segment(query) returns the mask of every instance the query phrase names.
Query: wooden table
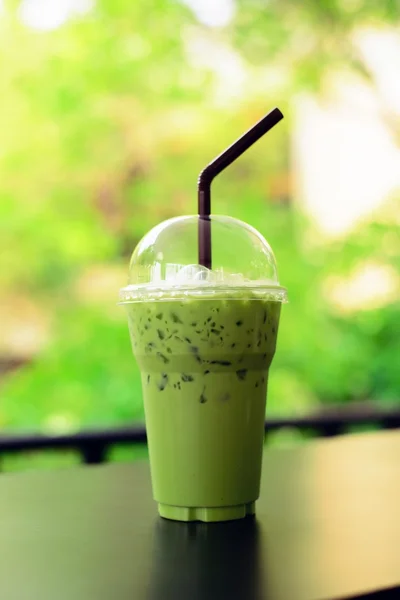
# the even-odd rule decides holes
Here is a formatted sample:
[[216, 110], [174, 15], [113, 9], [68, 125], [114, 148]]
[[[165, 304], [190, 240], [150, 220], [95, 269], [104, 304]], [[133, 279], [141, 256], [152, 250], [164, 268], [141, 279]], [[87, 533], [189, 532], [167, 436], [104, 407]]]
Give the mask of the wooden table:
[[350, 436], [310, 443], [298, 448], [265, 451], [262, 490], [256, 518], [223, 524], [182, 524], [159, 519], [151, 496], [149, 470], [146, 462], [77, 468], [63, 471], [0, 475], [0, 599], [5, 600], [197, 600], [231, 599], [252, 600], [293, 600], [349, 597], [400, 584], [400, 431]]

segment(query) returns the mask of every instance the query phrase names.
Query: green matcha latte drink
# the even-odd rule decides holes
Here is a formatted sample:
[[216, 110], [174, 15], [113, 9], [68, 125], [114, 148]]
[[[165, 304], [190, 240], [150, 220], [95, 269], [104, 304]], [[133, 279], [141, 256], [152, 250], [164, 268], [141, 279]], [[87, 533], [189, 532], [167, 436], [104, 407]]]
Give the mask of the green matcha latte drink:
[[266, 240], [253, 228], [242, 222], [225, 216], [211, 216], [211, 184], [214, 178], [284, 117], [279, 110], [275, 108], [208, 165], [200, 174], [198, 182], [198, 216], [179, 217], [162, 223], [149, 232], [137, 246], [131, 258], [129, 285], [120, 291], [120, 302], [126, 306], [133, 350], [141, 371], [153, 490], [161, 516], [176, 520], [224, 521], [242, 518], [255, 512], [255, 502], [259, 496], [267, 384], [270, 365], [275, 352], [281, 304], [286, 301], [286, 290], [279, 285], [274, 255]]
[[258, 232], [246, 224], [229, 217], [212, 216], [213, 248], [213, 269], [195, 265], [199, 216], [173, 218], [148, 233], [135, 250], [131, 261], [129, 285], [121, 290], [121, 301], [126, 307], [133, 350], [141, 371], [154, 498], [158, 503], [161, 516], [179, 520], [221, 521], [240, 518], [253, 513], [259, 494], [267, 384], [270, 365], [275, 352], [281, 304], [286, 301], [286, 291], [278, 283], [275, 260], [271, 248]]

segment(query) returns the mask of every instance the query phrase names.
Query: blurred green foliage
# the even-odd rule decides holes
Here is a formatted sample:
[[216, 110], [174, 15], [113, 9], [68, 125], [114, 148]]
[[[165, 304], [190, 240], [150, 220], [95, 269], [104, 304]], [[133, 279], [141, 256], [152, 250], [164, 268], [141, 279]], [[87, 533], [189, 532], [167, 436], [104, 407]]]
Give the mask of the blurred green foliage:
[[[10, 2], [0, 19], [0, 69], [2, 150], [0, 157], [0, 297], [5, 310], [17, 307], [16, 329], [24, 327], [24, 307], [34, 308], [35, 318], [46, 331], [46, 340], [34, 351], [25, 350], [23, 341], [10, 348], [3, 339], [2, 357], [20, 353], [29, 362], [22, 369], [6, 374], [0, 382], [0, 426], [7, 428], [66, 430], [88, 425], [109, 426], [143, 418], [139, 372], [132, 356], [124, 312], [115, 305], [119, 287], [124, 286], [129, 256], [138, 240], [152, 226], [172, 215], [195, 212], [197, 173], [208, 161], [277, 102], [287, 113], [286, 128], [280, 125], [216, 182], [213, 191], [214, 213], [228, 213], [251, 223], [267, 237], [277, 256], [281, 280], [289, 289], [290, 303], [283, 310], [278, 349], [273, 365], [269, 391], [270, 412], [302, 412], [322, 402], [345, 402], [369, 398], [389, 402], [399, 400], [400, 380], [398, 349], [400, 314], [398, 304], [383, 304], [379, 307], [349, 313], [334, 304], [327, 289], [331, 277], [346, 278], [371, 258], [398, 270], [397, 225], [390, 217], [399, 204], [388, 202], [375, 219], [358, 227], [345, 240], [314, 243], [313, 225], [303, 216], [291, 194], [290, 128], [292, 121], [291, 103], [282, 99], [304, 89], [320, 90], [325, 72], [341, 63], [370, 76], [351, 47], [351, 30], [361, 22], [395, 22], [400, 16], [399, 2], [293, 1], [264, 3], [240, 0], [234, 20], [221, 30], [211, 30], [197, 21], [188, 6], [168, 0], [98, 0], [87, 14], [67, 21], [55, 30], [39, 32], [18, 19], [19, 2]], [[246, 101], [218, 101], [218, 75], [208, 66], [192, 62], [186, 40], [204, 35], [237, 53], [257, 81], [258, 67], [268, 61], [283, 72], [282, 87], [261, 90], [256, 85]]]

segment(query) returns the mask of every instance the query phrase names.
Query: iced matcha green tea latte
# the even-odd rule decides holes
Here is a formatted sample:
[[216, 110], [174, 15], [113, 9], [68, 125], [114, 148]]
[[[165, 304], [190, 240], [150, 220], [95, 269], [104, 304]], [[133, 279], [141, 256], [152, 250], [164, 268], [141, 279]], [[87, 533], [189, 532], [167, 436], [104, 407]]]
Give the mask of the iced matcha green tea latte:
[[194, 518], [203, 514], [206, 520], [228, 515], [235, 517], [254, 512], [254, 502], [259, 494], [260, 475], [268, 369], [274, 356], [281, 303], [255, 298], [249, 293], [238, 293], [236, 298], [192, 299], [154, 302], [132, 306], [128, 313], [133, 348], [142, 372], [142, 383], [149, 437], [149, 448], [152, 464], [154, 495], [159, 502], [161, 515]]
[[[121, 291], [121, 300], [126, 307], [133, 350], [142, 374], [142, 384], [154, 496], [161, 515], [171, 519], [214, 521], [236, 519], [255, 512], [254, 504], [259, 494], [268, 372], [275, 352], [281, 305], [287, 294], [278, 284], [272, 251], [260, 235], [247, 225], [228, 217], [213, 217], [213, 232], [236, 239], [236, 243], [223, 244], [215, 254], [215, 269], [209, 270], [196, 265], [185, 266], [175, 262], [183, 251], [182, 239], [190, 238], [190, 230], [196, 231], [197, 217], [182, 217], [165, 223], [150, 251], [145, 237], [131, 263], [131, 280], [136, 282]], [[150, 255], [168, 263], [142, 265], [141, 256], [147, 261]], [[231, 262], [246, 273], [235, 273], [223, 266]], [[136, 283], [143, 278], [153, 277], [151, 283]], [[260, 280], [260, 270], [270, 276]], [[173, 235], [176, 228], [180, 235]]]
[[120, 291], [120, 301], [126, 307], [133, 350], [141, 372], [153, 491], [161, 516], [175, 520], [226, 521], [254, 514], [260, 486], [266, 398], [269, 369], [275, 351], [281, 304], [286, 301], [286, 290], [279, 285], [275, 259], [271, 248], [259, 232], [246, 223], [224, 216], [211, 215], [211, 181], [284, 117], [279, 110], [274, 109], [203, 169], [198, 180], [198, 215], [179, 217], [162, 223], [150, 231], [135, 248], [130, 265], [129, 285]]

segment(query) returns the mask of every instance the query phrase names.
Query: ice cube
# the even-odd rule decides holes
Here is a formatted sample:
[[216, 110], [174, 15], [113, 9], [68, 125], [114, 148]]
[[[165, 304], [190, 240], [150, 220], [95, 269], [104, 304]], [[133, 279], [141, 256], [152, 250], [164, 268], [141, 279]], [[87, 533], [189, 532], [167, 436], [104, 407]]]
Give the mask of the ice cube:
[[177, 274], [176, 279], [176, 283], [186, 283], [202, 281], [208, 281], [212, 280], [212, 271], [203, 266], [195, 264], [191, 264], [181, 268]]

